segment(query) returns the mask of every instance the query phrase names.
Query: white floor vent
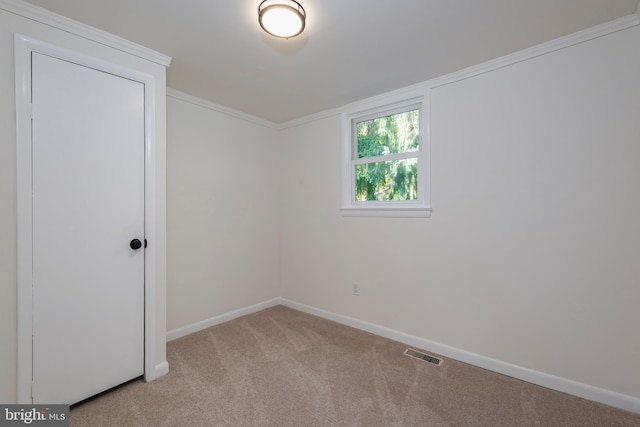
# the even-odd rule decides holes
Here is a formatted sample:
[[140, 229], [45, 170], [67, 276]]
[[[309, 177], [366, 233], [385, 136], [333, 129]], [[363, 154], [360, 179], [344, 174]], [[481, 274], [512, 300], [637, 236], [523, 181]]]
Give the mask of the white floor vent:
[[407, 348], [404, 353], [405, 355], [425, 361], [439, 366], [440, 365], [442, 364], [442, 360], [438, 358], [421, 352], [410, 348]]

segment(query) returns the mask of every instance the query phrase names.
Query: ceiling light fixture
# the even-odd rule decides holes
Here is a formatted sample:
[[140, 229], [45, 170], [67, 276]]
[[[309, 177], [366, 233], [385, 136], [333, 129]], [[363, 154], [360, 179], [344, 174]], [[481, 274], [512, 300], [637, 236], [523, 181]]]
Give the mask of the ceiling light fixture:
[[304, 9], [296, 0], [263, 0], [258, 7], [258, 13], [259, 23], [264, 31], [273, 36], [281, 38], [289, 38], [297, 36], [304, 30], [305, 26], [306, 14]]

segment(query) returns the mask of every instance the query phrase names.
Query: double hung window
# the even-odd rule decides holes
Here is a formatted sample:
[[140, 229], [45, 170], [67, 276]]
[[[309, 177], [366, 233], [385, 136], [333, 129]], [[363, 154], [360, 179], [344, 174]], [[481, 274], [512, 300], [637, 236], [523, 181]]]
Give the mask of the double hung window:
[[344, 120], [345, 132], [343, 155], [343, 214], [361, 216], [429, 216], [430, 212], [428, 201], [428, 169], [427, 160], [423, 104], [421, 99], [382, 107], [364, 112], [346, 115]]

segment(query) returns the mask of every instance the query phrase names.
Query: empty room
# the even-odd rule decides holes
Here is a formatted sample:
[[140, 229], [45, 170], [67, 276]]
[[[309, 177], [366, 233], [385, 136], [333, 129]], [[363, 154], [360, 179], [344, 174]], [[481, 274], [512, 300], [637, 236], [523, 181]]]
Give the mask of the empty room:
[[389, 426], [640, 425], [640, 0], [196, 0], [175, 1], [0, 0], [0, 414], [2, 424], [60, 425]]

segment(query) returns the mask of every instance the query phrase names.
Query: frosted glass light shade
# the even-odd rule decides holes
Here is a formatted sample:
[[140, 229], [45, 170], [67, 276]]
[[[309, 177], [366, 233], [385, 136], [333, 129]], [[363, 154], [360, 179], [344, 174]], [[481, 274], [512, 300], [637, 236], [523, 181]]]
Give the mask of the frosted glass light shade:
[[289, 38], [297, 36], [304, 31], [306, 15], [304, 8], [296, 1], [292, 0], [265, 0], [260, 3], [258, 9], [259, 23], [264, 31], [276, 37], [285, 38]]

